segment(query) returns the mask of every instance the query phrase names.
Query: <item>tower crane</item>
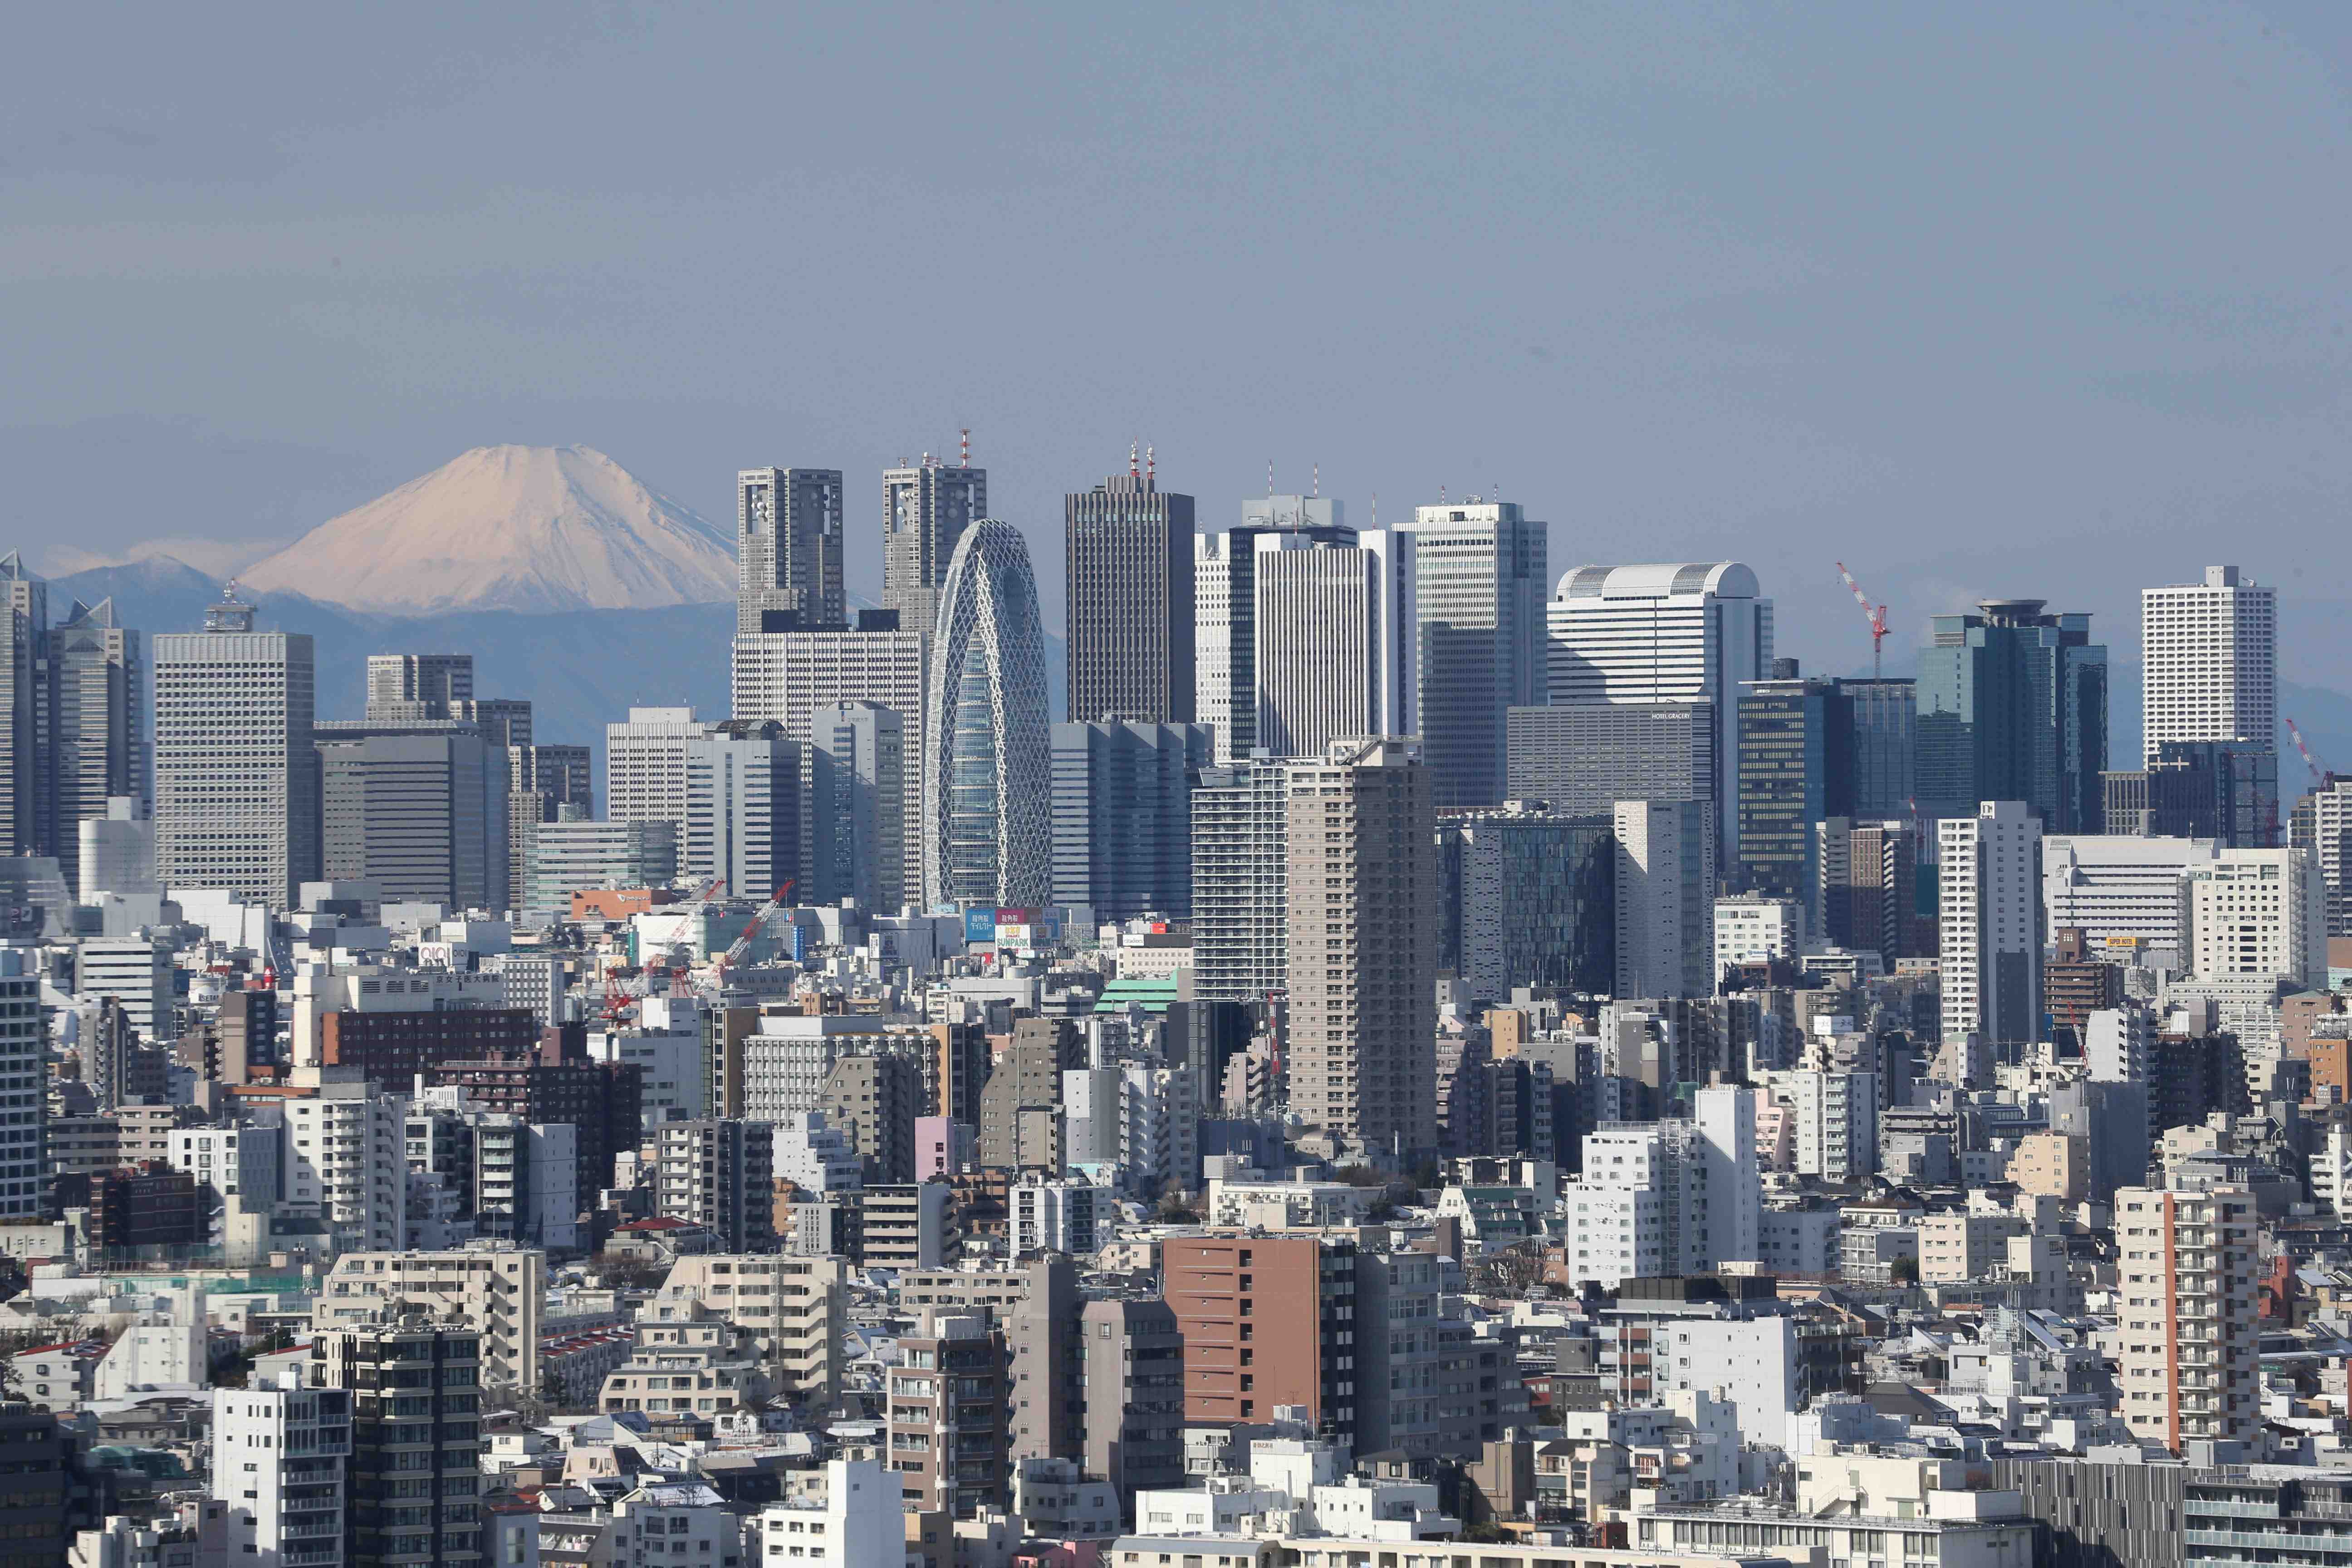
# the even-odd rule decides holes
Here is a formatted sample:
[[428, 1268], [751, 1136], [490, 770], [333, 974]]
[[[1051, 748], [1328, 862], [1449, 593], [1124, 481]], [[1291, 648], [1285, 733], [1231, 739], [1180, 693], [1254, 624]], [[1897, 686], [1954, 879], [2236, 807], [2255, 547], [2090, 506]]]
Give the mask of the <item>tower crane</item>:
[[1886, 606], [1882, 604], [1874, 606], [1842, 561], [1836, 563], [1841, 577], [1864, 612], [1869, 624], [1873, 639], [1874, 667], [1874, 679], [1883, 679], [1883, 639], [1887, 633]]
[[2292, 718], [2284, 718], [2284, 722], [2293, 742], [2310, 773], [2315, 785], [2323, 782], [2327, 775], [2327, 771], [2314, 755], [2299, 728]]
[[768, 922], [782, 907], [796, 884], [796, 878], [787, 879], [776, 891], [774, 898], [756, 910], [741, 933], [714, 965], [715, 975], [722, 984], [726, 970], [739, 963], [756, 936], [764, 930]]

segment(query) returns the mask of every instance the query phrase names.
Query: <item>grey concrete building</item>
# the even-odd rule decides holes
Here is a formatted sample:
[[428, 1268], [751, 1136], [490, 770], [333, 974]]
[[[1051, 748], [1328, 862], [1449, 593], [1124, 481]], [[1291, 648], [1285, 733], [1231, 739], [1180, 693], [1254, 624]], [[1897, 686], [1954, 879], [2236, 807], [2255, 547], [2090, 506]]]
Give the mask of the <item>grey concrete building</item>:
[[854, 626], [822, 630], [740, 634], [733, 639], [731, 667], [732, 711], [738, 719], [778, 720], [790, 738], [802, 742], [814, 738], [817, 710], [844, 703], [870, 702], [900, 716], [900, 766], [904, 822], [901, 876], [904, 900], [919, 900], [923, 889], [926, 677], [927, 627], [899, 629], [895, 615], [862, 610]]
[[1246, 758], [1256, 745], [1256, 539], [1269, 532], [1295, 533], [1307, 542], [1352, 547], [1357, 542], [1356, 531], [1345, 525], [1343, 503], [1335, 499], [1296, 494], [1244, 500], [1243, 522], [1227, 531], [1196, 533], [1192, 543], [1195, 630], [1195, 721], [1213, 729], [1216, 761], [1222, 764]]
[[321, 726], [318, 751], [320, 777], [324, 875], [328, 879], [372, 882], [385, 899], [433, 901], [457, 909], [506, 909], [512, 888], [508, 811], [510, 773], [505, 752], [467, 731], [346, 736], [335, 726]]
[[1015, 1020], [1012, 1043], [997, 1063], [981, 1094], [977, 1145], [978, 1163], [984, 1167], [1011, 1171], [1039, 1169], [1058, 1173], [1062, 1166], [1062, 1072], [1084, 1065], [1084, 1044], [1076, 1027], [1067, 1019], [1025, 1018]]
[[895, 914], [917, 889], [907, 879], [908, 769], [919, 769], [920, 755], [910, 755], [907, 746], [907, 721], [898, 710], [871, 700], [826, 702], [810, 711], [807, 743], [829, 760], [831, 782], [829, 836], [832, 860], [829, 885], [837, 896], [853, 898], [865, 909]]
[[1712, 702], [1697, 701], [1515, 707], [1507, 714], [1507, 795], [1509, 799], [1547, 802], [1554, 810], [1572, 815], [1612, 811], [1617, 800], [1712, 800], [1717, 722]]
[[471, 654], [391, 653], [370, 655], [365, 665], [367, 717], [380, 721], [406, 716], [409, 706], [418, 704], [437, 710], [425, 716], [446, 718], [452, 704], [474, 697], [474, 662]]
[[1122, 1299], [1087, 1301], [1079, 1322], [1084, 1399], [1083, 1460], [1086, 1474], [1105, 1479], [1118, 1489], [1123, 1516], [1132, 1524], [1136, 1490], [1181, 1487], [1187, 1483], [1184, 1450], [1183, 1339], [1175, 1315], [1165, 1300]]
[[970, 465], [968, 441], [960, 462], [951, 465], [927, 453], [919, 463], [902, 465], [884, 471], [884, 608], [897, 615], [901, 627], [927, 631], [935, 617], [938, 587], [965, 528], [987, 516], [987, 470]]
[[1436, 807], [1441, 810], [1496, 806], [1505, 798], [1507, 755], [1507, 711], [1512, 707], [1537, 704], [1547, 700], [1545, 599], [1548, 587], [1548, 525], [1528, 519], [1517, 502], [1475, 501], [1417, 508], [1407, 536], [1412, 560], [1418, 694], [1414, 704]]
[[912, 1183], [916, 1178], [916, 1120], [926, 1112], [922, 1072], [915, 1060], [902, 1054], [848, 1055], [836, 1061], [825, 1077], [818, 1100], [828, 1125], [843, 1132], [860, 1159], [866, 1186]]
[[47, 583], [24, 565], [16, 551], [0, 556], [0, 609], [7, 617], [6, 636], [0, 637], [0, 700], [5, 703], [5, 723], [0, 723], [0, 827], [12, 857], [50, 854], [55, 825], [46, 760], [53, 737], [55, 698], [47, 661], [48, 618]]
[[1110, 721], [1057, 723], [1052, 728], [1053, 902], [1065, 906], [1087, 906], [1098, 921], [1122, 921], [1149, 912], [1189, 921], [1192, 908], [1191, 795], [1193, 784], [1211, 759], [1213, 738], [1205, 725]]
[[1193, 498], [1159, 489], [1150, 464], [1139, 472], [1131, 453], [1130, 469], [1087, 490], [1066, 496], [1067, 631], [1066, 715], [1079, 722], [1118, 717], [1157, 722], [1190, 722], [1194, 706]]
[[293, 907], [301, 882], [317, 879], [320, 850], [318, 757], [314, 744], [315, 669], [312, 638], [307, 634], [256, 631], [254, 607], [227, 595], [208, 610], [203, 632], [160, 635], [155, 640], [155, 822], [157, 876], [166, 887], [218, 888], [283, 910]]
[[839, 626], [845, 623], [845, 603], [843, 577], [843, 474], [837, 469], [761, 468], [740, 471], [738, 495], [739, 634]]
[[54, 804], [54, 852], [68, 885], [80, 886], [79, 824], [109, 818], [109, 799], [131, 798], [144, 807], [148, 797], [148, 762], [145, 741], [147, 687], [142, 634], [121, 625], [110, 597], [91, 607], [77, 602], [66, 620], [48, 634], [50, 673], [56, 691], [55, 729], [49, 784]]
[[830, 885], [833, 858], [824, 838], [832, 818], [830, 756], [786, 737], [778, 722], [738, 720], [719, 724], [713, 735], [688, 742], [685, 752], [686, 805], [679, 874], [698, 884], [721, 879], [735, 896], [764, 901], [792, 883], [803, 902], [824, 902], [835, 896]]

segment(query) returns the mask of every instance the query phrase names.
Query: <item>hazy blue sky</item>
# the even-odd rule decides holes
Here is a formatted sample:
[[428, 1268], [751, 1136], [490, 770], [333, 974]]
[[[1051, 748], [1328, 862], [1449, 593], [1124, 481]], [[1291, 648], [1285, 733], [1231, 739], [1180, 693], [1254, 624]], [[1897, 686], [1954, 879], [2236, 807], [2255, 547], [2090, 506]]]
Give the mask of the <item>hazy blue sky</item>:
[[1157, 443], [1161, 476], [1221, 526], [1266, 478], [1298, 489], [1314, 461], [1356, 520], [1494, 486], [1550, 521], [1554, 570], [1588, 560], [1745, 557], [1780, 603], [1783, 650], [1839, 668], [1867, 661], [1867, 635], [1832, 573], [1841, 556], [1893, 605], [1897, 645], [1916, 640], [1924, 615], [1985, 595], [2039, 595], [2096, 612], [2124, 653], [2136, 588], [2230, 557], [2287, 593], [2290, 678], [2335, 680], [2344, 630], [2352, 127], [2345, 6], [1873, 5], [1746, 7], [39, 7], [13, 16], [0, 132], [0, 447], [21, 544], [112, 547], [148, 534], [288, 535], [477, 444], [584, 442], [722, 521], [739, 465], [835, 465], [851, 472], [854, 586], [878, 584], [878, 468], [973, 428], [1000, 513], [1027, 528], [1059, 623], [1059, 493], [1122, 466], [1130, 437]]

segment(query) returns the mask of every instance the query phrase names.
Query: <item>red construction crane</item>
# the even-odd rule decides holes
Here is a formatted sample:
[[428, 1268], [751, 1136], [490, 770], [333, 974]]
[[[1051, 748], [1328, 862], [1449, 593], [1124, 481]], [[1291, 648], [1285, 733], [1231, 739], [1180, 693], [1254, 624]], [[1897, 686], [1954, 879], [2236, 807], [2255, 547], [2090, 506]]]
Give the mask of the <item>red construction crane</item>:
[[1842, 561], [1836, 563], [1840, 575], [1864, 612], [1871, 628], [1874, 656], [1874, 679], [1883, 677], [1882, 643], [1888, 630], [1885, 605], [1874, 605]]
[[723, 983], [725, 971], [740, 961], [757, 935], [764, 930], [769, 920], [782, 907], [796, 883], [796, 879], [788, 879], [777, 890], [774, 898], [756, 911], [737, 939], [715, 963], [716, 977]]
[[2310, 772], [2315, 785], [2324, 780], [2328, 772], [2311, 752], [2299, 728], [2291, 717], [2283, 721], [2293, 742]]

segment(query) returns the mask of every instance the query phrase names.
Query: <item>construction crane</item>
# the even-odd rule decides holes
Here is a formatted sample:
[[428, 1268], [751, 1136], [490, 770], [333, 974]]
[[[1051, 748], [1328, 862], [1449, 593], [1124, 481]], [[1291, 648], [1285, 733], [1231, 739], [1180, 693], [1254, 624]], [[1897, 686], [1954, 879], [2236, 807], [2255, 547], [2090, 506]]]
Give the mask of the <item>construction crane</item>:
[[1836, 563], [1841, 577], [1864, 612], [1871, 628], [1874, 658], [1874, 679], [1883, 678], [1883, 639], [1887, 633], [1886, 606], [1882, 604], [1874, 606], [1842, 561]]
[[756, 936], [765, 929], [767, 923], [783, 905], [796, 884], [796, 878], [787, 879], [776, 891], [774, 898], [757, 910], [737, 939], [714, 964], [715, 976], [722, 982], [726, 971], [740, 962]]
[[2308, 746], [2301, 731], [2292, 718], [2285, 718], [2284, 722], [2293, 742], [2310, 773], [2315, 785], [2323, 782], [2327, 775], [2327, 771], [2315, 756]]

